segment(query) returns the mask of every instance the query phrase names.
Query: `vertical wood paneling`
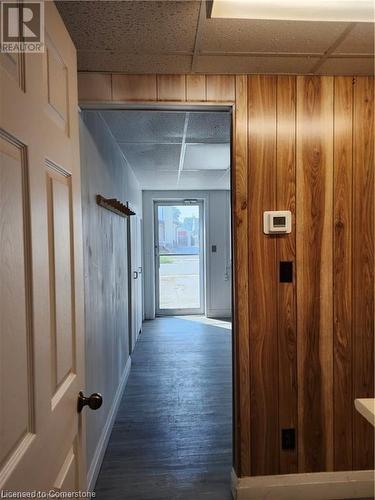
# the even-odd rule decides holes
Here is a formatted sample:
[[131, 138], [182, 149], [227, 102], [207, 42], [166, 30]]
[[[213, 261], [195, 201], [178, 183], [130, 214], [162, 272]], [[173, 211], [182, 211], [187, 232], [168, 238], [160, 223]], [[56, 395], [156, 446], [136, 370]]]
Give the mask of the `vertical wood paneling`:
[[206, 79], [205, 75], [199, 75], [193, 74], [191, 75], [186, 75], [186, 97], [187, 101], [206, 101]]
[[153, 101], [157, 98], [156, 75], [130, 75], [112, 74], [112, 85], [113, 99], [115, 100], [134, 101]]
[[185, 75], [157, 75], [157, 97], [159, 101], [163, 100], [168, 101], [182, 101], [186, 100], [186, 79]]
[[111, 74], [93, 73], [88, 73], [78, 73], [78, 89], [79, 97], [80, 101], [111, 101], [112, 97], [111, 82]]
[[353, 90], [352, 79], [338, 76], [335, 80], [334, 113], [334, 244], [333, 248], [334, 270], [333, 277], [334, 283], [333, 296], [334, 318], [334, 422], [334, 470], [350, 470], [352, 466], [352, 413], [353, 409], [352, 386], [352, 138]]
[[232, 75], [206, 75], [207, 95], [207, 101], [222, 101], [227, 102], [234, 101], [235, 97], [235, 77]]
[[[356, 79], [354, 90], [354, 116], [353, 131], [354, 135], [353, 184], [353, 382], [354, 398], [374, 397], [374, 341], [373, 337], [374, 329], [374, 86], [374, 78], [360, 77]], [[355, 469], [362, 469], [373, 468], [373, 429], [365, 419], [355, 411], [354, 416], [353, 457], [353, 465]]]
[[251, 369], [250, 381], [251, 395], [251, 469], [253, 475], [276, 474], [279, 468], [278, 397], [277, 391], [278, 377], [277, 334], [276, 253], [276, 237], [263, 235], [262, 221], [263, 211], [275, 209], [276, 205], [276, 86], [277, 76], [249, 76], [248, 96], [249, 102], [249, 121], [248, 130], [249, 150], [248, 189], [249, 224], [251, 237], [249, 241], [249, 276], [251, 284], [249, 292], [250, 365]]
[[[295, 147], [296, 91], [296, 78], [292, 76], [279, 76], [277, 84], [277, 210], [290, 210], [292, 214], [292, 234], [277, 237], [277, 264], [281, 261], [292, 261], [295, 271], [295, 222], [296, 180]], [[293, 283], [278, 283], [277, 288], [278, 295], [277, 300], [279, 367], [279, 440], [277, 444], [281, 449], [281, 429], [292, 428], [297, 429], [298, 425], [297, 410], [297, 349], [296, 326], [296, 288], [294, 275]], [[280, 474], [293, 473], [298, 472], [298, 463], [297, 450], [280, 450]]]
[[236, 107], [234, 133], [234, 167], [232, 171], [233, 193], [234, 197], [233, 202], [234, 210], [233, 219], [233, 236], [236, 243], [234, 250], [234, 276], [235, 288], [234, 297], [235, 301], [234, 314], [235, 327], [237, 334], [235, 344], [235, 365], [237, 381], [236, 388], [237, 393], [236, 398], [236, 469], [243, 475], [251, 475], [250, 462], [250, 381], [249, 346], [248, 277], [248, 218], [247, 214], [248, 200], [248, 180], [247, 176], [248, 162], [247, 133], [248, 120], [247, 99], [247, 76], [236, 76]]
[[299, 472], [333, 470], [333, 421], [332, 398], [333, 383], [332, 272], [332, 251], [333, 167], [333, 79], [329, 77], [297, 77], [297, 266], [298, 368], [299, 456]]

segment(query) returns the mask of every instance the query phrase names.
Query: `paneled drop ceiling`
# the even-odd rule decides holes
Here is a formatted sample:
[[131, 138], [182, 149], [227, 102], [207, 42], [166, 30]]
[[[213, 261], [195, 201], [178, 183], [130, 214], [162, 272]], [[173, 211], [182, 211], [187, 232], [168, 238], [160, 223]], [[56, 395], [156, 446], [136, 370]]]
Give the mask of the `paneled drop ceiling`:
[[138, 180], [142, 189], [146, 190], [161, 189], [167, 190], [176, 189], [186, 190], [229, 189], [230, 185], [230, 122], [231, 118], [228, 112], [191, 112], [119, 110], [101, 111], [101, 115]]
[[239, 19], [207, 19], [205, 1], [153, 1], [120, 1], [56, 1], [58, 8], [78, 50], [78, 66], [80, 71], [100, 71], [134, 73], [265, 73], [369, 75], [374, 73], [374, 23], [247, 20]]

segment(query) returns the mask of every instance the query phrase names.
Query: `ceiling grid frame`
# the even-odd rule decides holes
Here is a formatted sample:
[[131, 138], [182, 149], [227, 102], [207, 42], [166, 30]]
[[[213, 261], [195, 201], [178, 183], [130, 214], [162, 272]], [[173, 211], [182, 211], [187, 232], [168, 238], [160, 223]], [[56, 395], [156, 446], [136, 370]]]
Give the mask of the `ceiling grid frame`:
[[129, 166], [139, 182], [141, 189], [199, 189], [230, 189], [230, 116], [227, 112], [188, 110], [165, 111], [151, 110], [107, 110], [86, 110], [85, 112], [98, 112]]

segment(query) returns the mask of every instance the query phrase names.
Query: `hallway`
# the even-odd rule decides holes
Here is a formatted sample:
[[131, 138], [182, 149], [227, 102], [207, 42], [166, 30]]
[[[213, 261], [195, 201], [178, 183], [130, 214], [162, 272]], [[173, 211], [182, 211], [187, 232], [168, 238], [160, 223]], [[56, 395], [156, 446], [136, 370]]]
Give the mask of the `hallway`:
[[132, 356], [132, 368], [124, 395], [122, 399], [96, 487], [97, 499], [102, 500], [130, 499], [138, 500], [230, 500], [230, 474], [232, 463], [232, 377], [231, 332], [227, 323], [207, 320], [197, 321], [197, 317], [185, 318], [166, 317], [144, 322], [143, 330]]

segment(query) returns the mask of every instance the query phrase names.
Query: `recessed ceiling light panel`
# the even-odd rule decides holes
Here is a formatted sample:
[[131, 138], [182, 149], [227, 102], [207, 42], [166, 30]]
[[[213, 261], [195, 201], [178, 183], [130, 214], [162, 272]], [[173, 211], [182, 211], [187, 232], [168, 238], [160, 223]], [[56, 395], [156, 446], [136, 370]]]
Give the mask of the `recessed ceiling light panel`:
[[188, 144], [186, 146], [186, 150], [183, 167], [183, 171], [217, 170], [227, 170], [230, 166], [230, 144]]
[[374, 22], [374, 4], [373, 0], [213, 0], [211, 14], [212, 18], [252, 19], [275, 20], [312, 21], [367, 22]]

